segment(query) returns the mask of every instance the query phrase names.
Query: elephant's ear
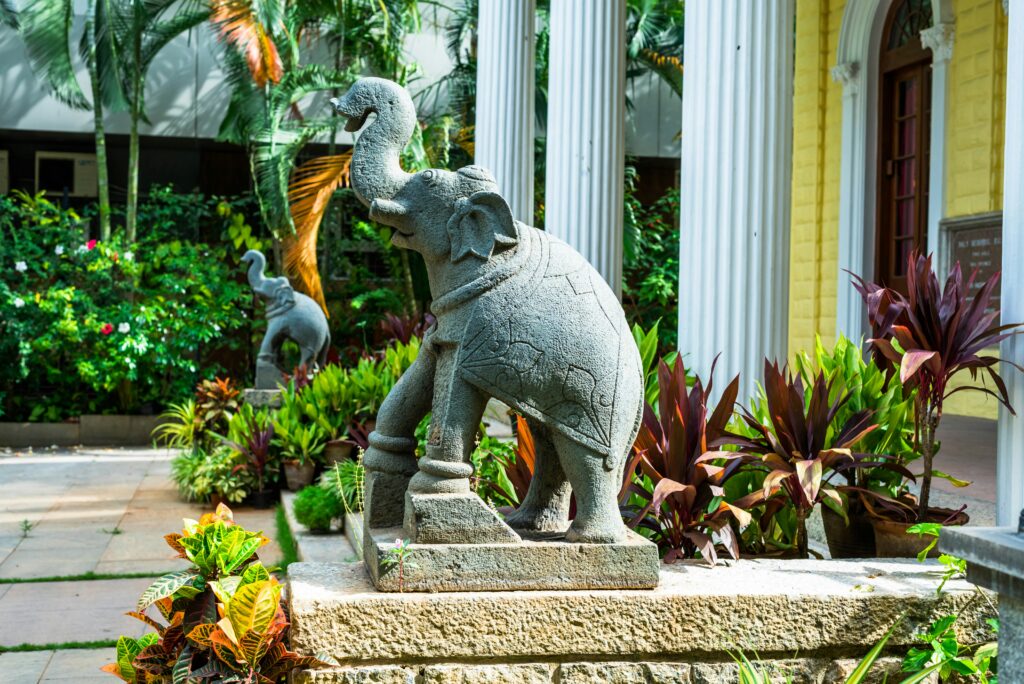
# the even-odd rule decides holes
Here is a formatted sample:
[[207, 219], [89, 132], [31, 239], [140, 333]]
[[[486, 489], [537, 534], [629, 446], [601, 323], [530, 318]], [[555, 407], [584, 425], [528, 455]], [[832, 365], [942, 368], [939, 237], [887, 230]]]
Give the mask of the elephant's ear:
[[293, 288], [288, 284], [283, 284], [274, 291], [274, 303], [276, 307], [291, 307], [295, 302], [295, 293]]
[[485, 260], [491, 257], [495, 243], [505, 246], [511, 246], [517, 244], [517, 235], [511, 211], [507, 203], [497, 192], [481, 191], [458, 201], [455, 210], [447, 225], [447, 229], [451, 243], [451, 260], [456, 263], [469, 255]]

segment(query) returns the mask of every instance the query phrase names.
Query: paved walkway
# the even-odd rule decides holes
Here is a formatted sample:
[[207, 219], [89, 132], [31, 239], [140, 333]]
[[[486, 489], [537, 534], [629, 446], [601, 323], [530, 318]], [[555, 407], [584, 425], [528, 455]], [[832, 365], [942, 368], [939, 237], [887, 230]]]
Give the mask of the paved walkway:
[[[125, 634], [136, 636], [145, 632], [145, 625], [124, 615], [156, 575], [188, 565], [167, 547], [162, 536], [181, 528], [183, 518], [198, 518], [208, 507], [180, 502], [169, 476], [172, 453], [162, 449], [82, 449], [0, 453], [0, 646], [39, 645], [106, 640]], [[92, 665], [74, 675], [76, 665], [89, 660], [88, 652], [62, 651], [51, 658], [52, 652], [0, 654], [0, 682], [30, 682], [66, 678], [86, 682], [95, 670]], [[273, 539], [276, 535], [274, 510], [235, 509], [235, 520], [250, 529], [261, 530]], [[88, 572], [113, 575], [144, 573], [151, 577], [17, 583], [4, 583], [4, 579], [29, 579], [80, 575]], [[267, 564], [277, 563], [282, 556], [275, 540], [259, 554]], [[36, 672], [12, 680], [7, 663], [18, 672]], [[92, 657], [100, 667], [113, 653], [107, 648], [105, 658]]]
[[33, 684], [45, 682], [63, 682], [67, 684], [110, 684], [117, 681], [114, 677], [98, 670], [104, 665], [112, 661], [112, 649], [82, 649], [72, 650], [25, 652], [0, 654], [0, 675], [4, 684]]

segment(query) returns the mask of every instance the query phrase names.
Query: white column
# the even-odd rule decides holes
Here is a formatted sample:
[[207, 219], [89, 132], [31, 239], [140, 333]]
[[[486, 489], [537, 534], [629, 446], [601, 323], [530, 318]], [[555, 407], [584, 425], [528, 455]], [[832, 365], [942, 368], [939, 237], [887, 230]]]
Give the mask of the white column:
[[682, 112], [679, 345], [692, 369], [706, 378], [715, 355], [721, 353], [715, 386], [721, 390], [735, 373], [741, 373], [741, 397], [745, 398], [762, 377], [764, 356], [785, 360], [787, 351], [792, 125], [794, 0], [695, 0], [685, 3], [685, 83]]
[[860, 100], [862, 93], [862, 70], [859, 62], [843, 62], [831, 68], [831, 77], [843, 87], [842, 107], [839, 226], [836, 334], [857, 341], [865, 331], [867, 323], [866, 310], [861, 297], [852, 285], [850, 273], [863, 275], [871, 272], [868, 255], [873, 253], [873, 235], [865, 235], [865, 209], [866, 125], [863, 119], [866, 111]]
[[623, 231], [623, 189], [625, 101], [625, 0], [559, 0], [551, 3], [550, 24], [545, 213], [545, 229], [570, 244], [589, 260], [617, 294], [621, 294]]
[[932, 93], [930, 135], [931, 145], [928, 189], [929, 193], [927, 251], [937, 256], [937, 263], [944, 263], [947, 256], [939, 255], [943, 249], [939, 223], [944, 218], [946, 187], [945, 162], [948, 78], [955, 34], [954, 24], [940, 23], [920, 32], [922, 45], [933, 52], [932, 73]]
[[534, 200], [535, 42], [535, 0], [484, 0], [479, 4], [477, 51], [477, 80], [475, 142], [475, 163], [489, 169], [494, 176], [516, 219], [532, 225]]
[[[1020, 267], [1024, 260], [1024, 0], [1010, 0], [1009, 15], [1005, 131], [1001, 300], [1003, 323], [1024, 323], [1024, 270]], [[998, 428], [997, 469], [997, 525], [1016, 526], [1024, 501], [1024, 418], [1012, 416], [1005, 408], [1000, 408]], [[1019, 414], [1024, 413], [1024, 375], [1004, 363], [1000, 369], [1006, 381], [1011, 403]], [[1002, 358], [1024, 365], [1024, 337], [1017, 335], [1003, 342], [1001, 349]]]

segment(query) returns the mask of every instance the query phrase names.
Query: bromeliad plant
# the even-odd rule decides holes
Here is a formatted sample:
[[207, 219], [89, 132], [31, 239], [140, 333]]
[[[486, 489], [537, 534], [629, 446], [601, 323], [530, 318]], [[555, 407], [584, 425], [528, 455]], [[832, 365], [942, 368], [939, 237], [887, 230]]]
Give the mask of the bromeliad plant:
[[[206, 514], [198, 521], [186, 520], [182, 534], [171, 534], [164, 537], [177, 554], [193, 563], [191, 568], [162, 576], [142, 594], [134, 611], [127, 613], [157, 630], [138, 639], [122, 636], [117, 645], [117, 662], [101, 668], [127, 682], [146, 683], [215, 681], [227, 684], [274, 684], [284, 681], [290, 671], [323, 666], [322, 660], [290, 652], [285, 647], [288, 623], [280, 597], [281, 585], [259, 561], [255, 552], [270, 540], [234, 524], [231, 511], [222, 504], [214, 514]], [[167, 624], [162, 624], [145, 613], [154, 604]]]
[[[997, 369], [1001, 359], [985, 352], [1021, 330], [1021, 323], [999, 324], [999, 310], [991, 308], [991, 299], [999, 277], [997, 273], [980, 285], [972, 298], [967, 298], [975, 284], [976, 270], [965, 282], [959, 263], [954, 264], [942, 289], [932, 267], [932, 257], [913, 252], [907, 262], [907, 296], [854, 275], [854, 285], [866, 304], [873, 335], [870, 341], [880, 366], [893, 372], [897, 369], [903, 386], [915, 391], [915, 441], [923, 460], [923, 470], [916, 522], [929, 521], [929, 503], [932, 477], [949, 477], [933, 468], [933, 462], [937, 450], [936, 433], [940, 423], [945, 399], [960, 390], [974, 390], [991, 396], [1013, 413], [1006, 387]], [[974, 383], [951, 388], [951, 380], [966, 370]], [[986, 373], [995, 389], [983, 386]], [[1024, 369], [1009, 360], [1001, 360], [1019, 370]], [[980, 373], [983, 384], [976, 384]]]
[[762, 523], [789, 505], [795, 513], [795, 552], [803, 558], [807, 555], [806, 521], [815, 507], [822, 502], [845, 519], [846, 513], [842, 495], [854, 492], [880, 501], [884, 506], [899, 507], [899, 503], [881, 494], [851, 485], [838, 485], [833, 482], [836, 476], [845, 476], [849, 482], [856, 470], [869, 467], [892, 470], [909, 479], [914, 478], [906, 468], [881, 455], [852, 451], [875, 427], [870, 410], [857, 411], [836, 428], [836, 417], [851, 395], [830, 399], [830, 387], [821, 371], [815, 378], [806, 401], [804, 383], [783, 367], [766, 359], [764, 374], [764, 402], [767, 409], [767, 424], [747, 408], [743, 410], [742, 419], [750, 436], [730, 435], [729, 439], [742, 449], [761, 455], [761, 466], [767, 470], [760, 494], [756, 491], [736, 504], [746, 506], [763, 503]]
[[645, 404], [642, 424], [626, 469], [620, 500], [631, 498], [641, 503], [630, 506], [634, 513], [628, 526], [648, 530], [663, 552], [666, 563], [699, 555], [712, 565], [717, 564], [716, 537], [733, 559], [739, 559], [739, 546], [731, 521], [742, 527], [750, 523], [751, 517], [742, 504], [725, 502], [723, 485], [754, 457], [735, 451], [713, 451], [712, 447], [721, 443], [732, 414], [739, 387], [738, 376], [728, 385], [717, 405], [712, 410], [708, 405], [712, 390], [712, 381], [705, 388], [700, 378], [694, 379], [692, 388], [688, 388], [685, 368], [678, 356], [673, 366], [660, 362], [658, 372], [660, 389], [657, 415], [650, 404]]

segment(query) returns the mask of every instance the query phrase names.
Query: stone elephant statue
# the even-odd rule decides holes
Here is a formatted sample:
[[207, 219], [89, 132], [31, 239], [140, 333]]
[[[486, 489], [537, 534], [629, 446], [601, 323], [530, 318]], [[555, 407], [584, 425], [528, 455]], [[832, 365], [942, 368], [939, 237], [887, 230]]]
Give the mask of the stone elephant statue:
[[314, 371], [325, 366], [330, 342], [330, 337], [326, 317], [320, 306], [307, 295], [295, 291], [286, 277], [267, 278], [264, 274], [266, 263], [265, 257], [259, 250], [249, 250], [242, 256], [242, 261], [250, 264], [248, 270], [248, 281], [253, 291], [266, 302], [267, 329], [258, 354], [255, 389], [276, 389], [286, 371], [281, 352], [282, 346], [286, 339], [294, 341], [300, 349], [300, 364]]
[[[594, 268], [570, 246], [544, 232], [515, 220], [492, 175], [480, 166], [468, 166], [455, 172], [433, 168], [413, 174], [403, 171], [398, 160], [416, 125], [415, 107], [404, 88], [384, 79], [362, 78], [341, 98], [331, 102], [348, 120], [346, 130], [359, 131], [372, 113], [376, 118], [357, 138], [352, 161], [351, 185], [375, 221], [393, 227], [392, 243], [423, 254], [436, 320], [425, 336], [418, 357], [381, 406], [364, 461], [367, 469], [367, 526], [411, 525], [403, 488], [415, 495], [466, 495], [472, 470], [469, 458], [488, 398], [497, 397], [526, 416], [537, 445], [535, 473], [526, 498], [506, 522], [517, 532], [565, 534], [566, 541], [615, 544], [626, 537], [617, 502], [625, 461], [639, 428], [643, 403], [643, 382], [640, 356], [618, 299]], [[433, 411], [425, 455], [416, 462], [414, 430], [427, 411]], [[578, 514], [569, 526], [570, 493], [575, 493]], [[501, 541], [466, 534], [455, 541]]]

